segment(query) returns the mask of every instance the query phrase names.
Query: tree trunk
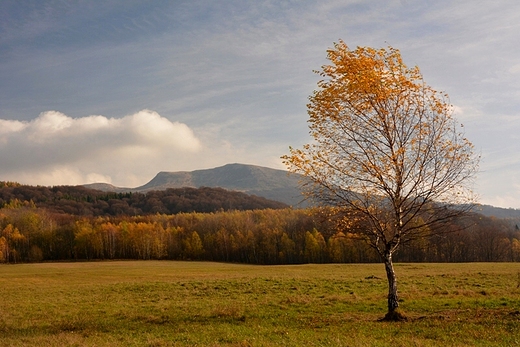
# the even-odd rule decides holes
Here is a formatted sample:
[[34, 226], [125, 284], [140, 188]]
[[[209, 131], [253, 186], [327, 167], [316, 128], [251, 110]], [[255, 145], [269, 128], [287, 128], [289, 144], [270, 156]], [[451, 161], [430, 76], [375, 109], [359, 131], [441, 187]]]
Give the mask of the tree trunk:
[[391, 314], [395, 312], [399, 305], [398, 301], [396, 276], [394, 271], [392, 259], [392, 254], [389, 252], [387, 252], [384, 257], [385, 270], [386, 270], [389, 291], [388, 292], [388, 313]]

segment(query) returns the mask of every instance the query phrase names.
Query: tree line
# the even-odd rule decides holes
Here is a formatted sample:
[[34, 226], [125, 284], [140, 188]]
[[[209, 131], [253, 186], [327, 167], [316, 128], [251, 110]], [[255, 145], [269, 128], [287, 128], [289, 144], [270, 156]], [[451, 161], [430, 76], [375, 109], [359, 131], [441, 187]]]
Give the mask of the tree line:
[[[7, 263], [76, 260], [144, 259], [196, 260], [264, 264], [338, 263], [380, 262], [379, 255], [355, 232], [359, 226], [338, 229], [337, 224], [323, 218], [321, 213], [312, 209], [280, 209], [234, 210], [205, 213], [198, 212], [133, 216], [79, 216], [54, 212], [38, 207], [29, 202], [17, 202], [0, 209], [0, 261]], [[517, 227], [504, 220], [474, 214], [444, 227], [454, 231], [440, 235], [433, 230], [429, 236], [406, 243], [395, 256], [395, 261], [410, 262], [435, 262], [520, 261], [520, 232]]]
[[145, 193], [125, 192], [126, 193], [104, 192], [80, 186], [57, 186], [53, 187], [21, 185], [14, 182], [0, 182], [0, 207], [7, 206], [14, 201], [29, 201], [42, 208], [54, 213], [62, 213], [83, 216], [115, 216], [119, 215], [132, 216], [151, 214], [173, 214], [181, 212], [213, 212], [223, 210], [239, 210], [271, 208], [275, 209], [288, 207], [286, 204], [261, 197], [250, 195], [240, 192], [231, 191], [220, 188], [175, 188]]

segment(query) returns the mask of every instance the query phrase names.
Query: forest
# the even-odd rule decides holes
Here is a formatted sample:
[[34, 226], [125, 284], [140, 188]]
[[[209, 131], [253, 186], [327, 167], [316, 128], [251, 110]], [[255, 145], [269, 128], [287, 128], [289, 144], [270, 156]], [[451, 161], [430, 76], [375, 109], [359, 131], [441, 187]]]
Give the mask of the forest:
[[[354, 229], [339, 228], [315, 209], [276, 208], [267, 206], [260, 207], [246, 203], [248, 197], [217, 189], [201, 188], [198, 192], [202, 194], [198, 206], [187, 203], [189, 195], [196, 196], [198, 189], [185, 189], [185, 196], [176, 203], [188, 208], [184, 210], [173, 203], [172, 192], [153, 192], [146, 194], [111, 194], [67, 187], [48, 188], [23, 186], [4, 182], [0, 192], [2, 207], [0, 211], [0, 261], [6, 263], [53, 261], [75, 261], [125, 259], [143, 259], [197, 260], [259, 264], [347, 263], [379, 262], [378, 256], [363, 240], [357, 237]], [[443, 227], [453, 231], [440, 235], [433, 231], [430, 236], [406, 243], [395, 256], [396, 262], [475, 262], [520, 261], [520, 229], [509, 220], [486, 217], [476, 213]], [[117, 210], [109, 207], [117, 204], [113, 200], [125, 203], [125, 208]], [[26, 193], [31, 190], [42, 193], [37, 195]]]
[[271, 208], [275, 209], [289, 207], [283, 203], [239, 192], [226, 190], [221, 188], [186, 188], [168, 189], [161, 191], [151, 191], [146, 194], [128, 192], [124, 193], [104, 192], [79, 186], [56, 186], [52, 187], [23, 185], [13, 182], [0, 182], [0, 207], [5, 206], [14, 201], [31, 202], [37, 207], [43, 208], [54, 213], [62, 213], [80, 216], [115, 216], [119, 215], [134, 216], [159, 213], [164, 214], [173, 214], [181, 212], [214, 212], [222, 210], [247, 210]]

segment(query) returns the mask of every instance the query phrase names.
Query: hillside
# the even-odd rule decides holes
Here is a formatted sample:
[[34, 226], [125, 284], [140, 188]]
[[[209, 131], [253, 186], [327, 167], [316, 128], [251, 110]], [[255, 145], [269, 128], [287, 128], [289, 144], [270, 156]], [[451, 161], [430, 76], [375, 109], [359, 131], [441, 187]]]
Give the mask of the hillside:
[[201, 170], [176, 172], [160, 172], [149, 182], [142, 186], [134, 188], [120, 188], [107, 184], [102, 184], [98, 183], [85, 185], [85, 187], [106, 191], [121, 192], [146, 192], [154, 190], [164, 190], [170, 188], [192, 187], [196, 188], [205, 187], [217, 187], [229, 190], [242, 192], [250, 195], [254, 195], [281, 202], [293, 206], [299, 206], [302, 200], [302, 196], [299, 189], [299, 175], [290, 175], [287, 171], [258, 166], [241, 164], [228, 164], [221, 167], [210, 169]]
[[289, 207], [284, 203], [221, 188], [170, 188], [158, 191], [150, 191], [146, 193], [132, 192], [105, 192], [80, 186], [60, 186], [50, 187], [18, 185], [0, 185], [0, 207], [33, 204], [50, 212], [84, 216], [117, 216], [122, 215], [131, 216], [155, 214], [175, 214], [181, 212], [212, 212], [234, 210], [279, 209]]
[[520, 225], [520, 210], [511, 208], [500, 208], [488, 205], [480, 205], [475, 208], [475, 212], [490, 217], [490, 216], [501, 219], [506, 219]]
[[[272, 200], [279, 201], [294, 207], [305, 207], [299, 187], [300, 175], [290, 174], [287, 171], [252, 165], [240, 164], [228, 164], [218, 168], [191, 171], [171, 172], [160, 172], [149, 182], [142, 186], [135, 188], [122, 188], [104, 183], [87, 184], [86, 187], [107, 192], [147, 192], [153, 190], [164, 190], [170, 188], [193, 187], [219, 187], [229, 190], [238, 191]], [[478, 205], [474, 211], [486, 216], [491, 216], [502, 219], [507, 219], [516, 223], [520, 224], [520, 210], [501, 208], [485, 205]]]

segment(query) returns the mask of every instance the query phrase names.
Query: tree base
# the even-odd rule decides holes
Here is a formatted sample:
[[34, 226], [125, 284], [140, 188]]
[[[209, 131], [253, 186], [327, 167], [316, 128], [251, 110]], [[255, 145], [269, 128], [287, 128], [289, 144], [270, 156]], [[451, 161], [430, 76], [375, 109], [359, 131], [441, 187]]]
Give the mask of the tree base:
[[398, 310], [396, 310], [387, 313], [384, 318], [380, 319], [380, 321], [386, 321], [397, 322], [408, 321], [408, 317], [402, 312]]

